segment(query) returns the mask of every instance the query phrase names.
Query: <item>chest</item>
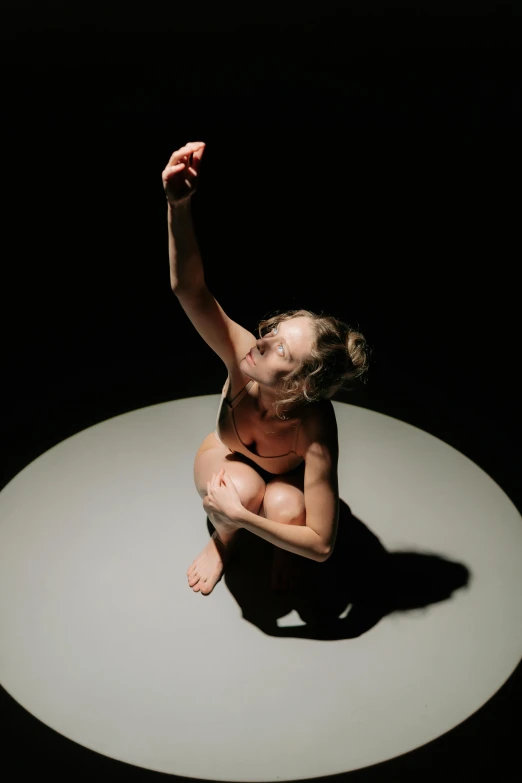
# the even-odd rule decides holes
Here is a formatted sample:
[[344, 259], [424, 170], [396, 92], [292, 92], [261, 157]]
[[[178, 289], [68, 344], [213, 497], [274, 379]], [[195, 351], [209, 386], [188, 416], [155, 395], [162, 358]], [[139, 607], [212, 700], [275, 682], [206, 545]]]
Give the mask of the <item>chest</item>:
[[254, 454], [261, 457], [272, 457], [285, 455], [293, 450], [300, 454], [299, 440], [301, 419], [297, 418], [286, 422], [280, 422], [276, 420], [263, 420], [255, 409], [253, 400], [247, 394], [233, 410], [228, 410], [228, 417], [233, 420], [232, 427], [235, 423], [236, 433], [242, 443]]

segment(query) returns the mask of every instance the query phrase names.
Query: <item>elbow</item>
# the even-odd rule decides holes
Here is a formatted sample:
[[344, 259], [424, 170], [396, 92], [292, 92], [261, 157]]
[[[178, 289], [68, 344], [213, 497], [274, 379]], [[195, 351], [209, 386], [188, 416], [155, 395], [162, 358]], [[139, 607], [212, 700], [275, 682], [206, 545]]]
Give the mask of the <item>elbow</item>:
[[318, 562], [322, 563], [327, 561], [331, 555], [333, 550], [331, 547], [327, 547], [323, 545], [319, 551], [316, 557], [317, 561]]

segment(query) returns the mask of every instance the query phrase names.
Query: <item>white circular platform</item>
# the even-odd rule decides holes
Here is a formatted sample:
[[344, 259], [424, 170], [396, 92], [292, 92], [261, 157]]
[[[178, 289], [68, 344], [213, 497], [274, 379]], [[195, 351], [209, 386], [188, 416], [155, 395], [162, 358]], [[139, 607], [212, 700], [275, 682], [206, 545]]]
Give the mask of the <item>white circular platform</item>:
[[[356, 604], [348, 603], [329, 639], [314, 635], [292, 607], [266, 632], [244, 617], [235, 592], [222, 580], [208, 597], [191, 591], [185, 570], [208, 541], [207, 519], [193, 481], [193, 458], [203, 438], [214, 429], [220, 395], [207, 395], [143, 408], [102, 422], [60, 443], [29, 464], [0, 492], [0, 683], [11, 696], [40, 721], [71, 740], [100, 754], [151, 770], [202, 779], [237, 781], [281, 781], [331, 775], [372, 765], [408, 752], [440, 736], [473, 714], [505, 683], [522, 655], [522, 526], [518, 510], [494, 481], [466, 457], [433, 436], [393, 418], [347, 404], [334, 402], [340, 439], [339, 494], [377, 549], [418, 552], [417, 563], [439, 558], [440, 574], [469, 573], [469, 580], [422, 610], [389, 612], [372, 620], [366, 629], [342, 638]], [[261, 601], [269, 600], [254, 583], [250, 591]], [[244, 541], [262, 540], [243, 530]], [[346, 580], [354, 578], [346, 565]]]

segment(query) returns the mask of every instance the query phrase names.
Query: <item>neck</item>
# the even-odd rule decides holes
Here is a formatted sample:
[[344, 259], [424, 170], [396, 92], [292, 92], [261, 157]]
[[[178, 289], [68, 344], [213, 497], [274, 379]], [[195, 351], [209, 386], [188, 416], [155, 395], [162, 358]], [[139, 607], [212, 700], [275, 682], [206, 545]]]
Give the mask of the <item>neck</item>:
[[257, 410], [262, 420], [268, 420], [275, 417], [275, 402], [279, 399], [277, 395], [269, 393], [258, 384], [257, 405], [256, 404]]
[[[256, 406], [259, 415], [262, 421], [281, 420], [276, 414], [275, 403], [281, 398], [276, 394], [263, 388], [257, 383], [258, 392]], [[288, 418], [288, 412], [283, 409], [280, 414]]]

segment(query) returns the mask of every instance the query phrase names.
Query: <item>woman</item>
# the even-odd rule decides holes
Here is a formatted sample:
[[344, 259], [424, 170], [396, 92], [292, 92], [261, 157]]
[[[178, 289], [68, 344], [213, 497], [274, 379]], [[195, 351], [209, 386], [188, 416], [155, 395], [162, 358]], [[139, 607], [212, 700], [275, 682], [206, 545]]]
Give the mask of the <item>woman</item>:
[[208, 543], [186, 572], [190, 588], [207, 596], [221, 578], [239, 529], [244, 528], [275, 545], [272, 585], [276, 588], [284, 584], [289, 562], [288, 552], [321, 562], [328, 558], [335, 544], [339, 507], [337, 471], [338, 457], [337, 425], [331, 397], [340, 389], [356, 379], [363, 379], [368, 368], [369, 350], [364, 336], [333, 316], [292, 309], [260, 322], [257, 337], [229, 318], [205, 285], [203, 266], [190, 215], [190, 200], [196, 188], [205, 143], [192, 141], [174, 152], [161, 176], [168, 204], [169, 248], [171, 287], [198, 333], [223, 361], [229, 373], [222, 394], [215, 431], [205, 437], [194, 460], [194, 480], [205, 510], [215, 530]]

